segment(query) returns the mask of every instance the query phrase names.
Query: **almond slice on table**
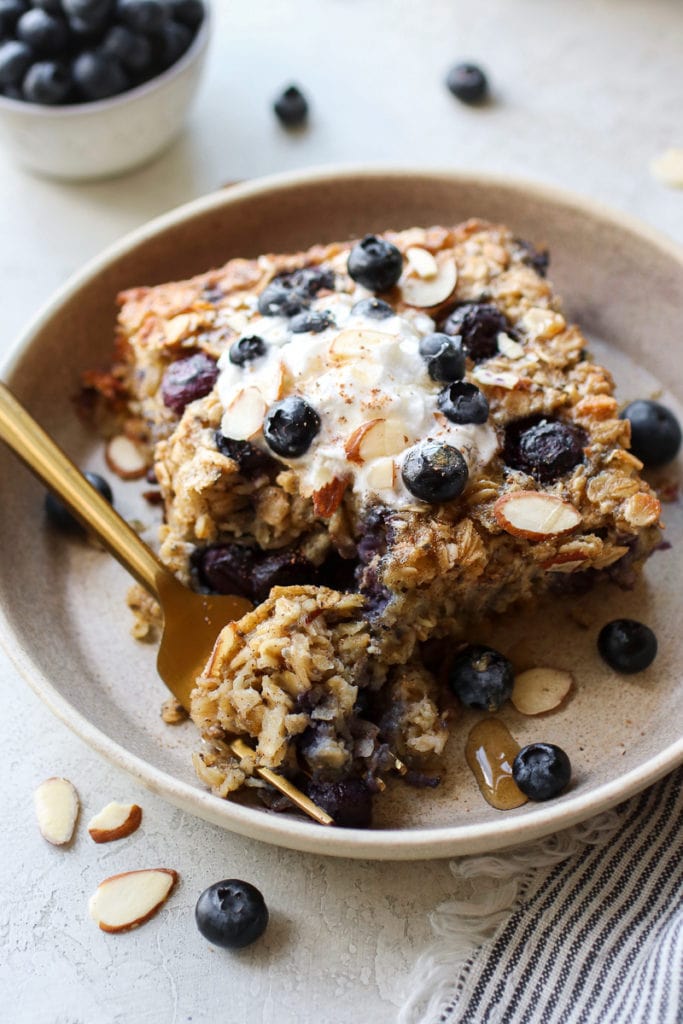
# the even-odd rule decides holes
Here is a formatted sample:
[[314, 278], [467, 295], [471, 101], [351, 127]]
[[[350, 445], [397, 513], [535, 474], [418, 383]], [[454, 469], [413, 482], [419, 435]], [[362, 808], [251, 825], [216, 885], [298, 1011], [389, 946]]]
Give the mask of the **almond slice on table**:
[[568, 533], [575, 529], [581, 522], [581, 516], [578, 510], [570, 503], [556, 496], [536, 491], [516, 491], [505, 495], [498, 499], [494, 507], [494, 514], [498, 523], [504, 530], [512, 535], [533, 540], [539, 540]]
[[163, 868], [130, 871], [109, 877], [102, 882], [89, 900], [89, 914], [103, 931], [114, 933], [129, 931], [146, 922], [156, 913], [167, 899], [178, 880], [178, 874], [175, 870]]
[[403, 425], [396, 419], [375, 418], [360, 425], [348, 438], [344, 447], [347, 459], [352, 462], [361, 463], [374, 459], [394, 455], [404, 450], [408, 443], [408, 437], [404, 432]]
[[542, 714], [553, 710], [560, 706], [572, 689], [574, 682], [572, 674], [568, 671], [546, 667], [537, 667], [522, 672], [515, 676], [511, 699], [514, 706], [520, 713], [531, 716]]
[[142, 821], [142, 809], [136, 804], [122, 804], [115, 802], [111, 802], [92, 818], [88, 824], [88, 832], [95, 843], [105, 843], [123, 838], [135, 832]]
[[108, 440], [105, 449], [105, 460], [110, 470], [122, 479], [127, 480], [139, 479], [145, 475], [148, 467], [146, 455], [142, 448], [130, 438], [124, 435], [118, 435]]
[[60, 777], [51, 777], [40, 784], [34, 792], [34, 805], [39, 828], [42, 836], [53, 845], [65, 845], [71, 840], [80, 808], [78, 794], [70, 781]]
[[[437, 273], [429, 276], [421, 276], [415, 269], [414, 256], [413, 261], [409, 261], [408, 266], [398, 283], [402, 299], [405, 304], [419, 308], [430, 308], [441, 304], [449, 298], [455, 289], [458, 277], [457, 266], [452, 256], [444, 256], [436, 259]], [[422, 250], [426, 256], [432, 256], [426, 250]]]
[[225, 433], [236, 440], [250, 440], [258, 434], [262, 429], [267, 409], [266, 402], [262, 394], [258, 388], [250, 386], [240, 390], [227, 407], [222, 421], [226, 426]]

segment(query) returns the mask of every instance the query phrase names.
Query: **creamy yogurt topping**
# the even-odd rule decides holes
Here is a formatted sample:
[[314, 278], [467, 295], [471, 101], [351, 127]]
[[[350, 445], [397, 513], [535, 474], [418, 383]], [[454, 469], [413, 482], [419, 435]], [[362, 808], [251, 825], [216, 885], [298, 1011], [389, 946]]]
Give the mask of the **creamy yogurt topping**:
[[452, 423], [437, 409], [437, 395], [444, 385], [431, 379], [419, 350], [420, 339], [436, 329], [432, 318], [416, 310], [378, 320], [351, 312], [355, 303], [370, 293], [358, 288], [354, 294], [337, 293], [313, 301], [311, 309], [331, 312], [335, 324], [318, 333], [292, 333], [286, 317], [252, 317], [242, 336], [258, 335], [267, 345], [265, 354], [241, 366], [231, 363], [227, 350], [219, 361], [218, 395], [225, 411], [220, 428], [227, 437], [250, 441], [268, 449], [261, 430], [266, 411], [276, 401], [290, 395], [302, 396], [317, 412], [322, 423], [308, 450], [300, 458], [279, 458], [298, 472], [301, 491], [306, 497], [336, 479], [345, 480], [362, 499], [375, 495], [385, 504], [398, 508], [421, 503], [404, 485], [400, 471], [408, 448], [427, 440], [451, 445], [461, 450], [471, 475], [492, 460], [498, 447], [495, 432], [490, 423], [462, 425]]

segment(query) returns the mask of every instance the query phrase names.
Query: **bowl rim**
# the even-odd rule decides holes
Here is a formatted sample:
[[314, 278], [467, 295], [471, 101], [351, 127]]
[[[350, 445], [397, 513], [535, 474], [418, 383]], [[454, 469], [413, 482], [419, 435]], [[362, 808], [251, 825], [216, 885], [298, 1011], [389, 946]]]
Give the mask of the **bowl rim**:
[[[561, 830], [611, 808], [661, 778], [683, 761], [683, 736], [630, 771], [583, 794], [570, 794], [558, 803], [534, 804], [528, 812], [479, 824], [417, 829], [324, 829], [311, 822], [283, 817], [225, 801], [156, 767], [110, 738], [78, 711], [33, 662], [13, 630], [5, 608], [0, 606], [0, 642], [29, 685], [57, 717], [105, 759], [133, 775], [141, 784], [187, 812], [245, 836], [292, 849], [322, 855], [380, 860], [420, 860], [495, 850], [531, 841]], [[34, 338], [65, 301], [110, 264], [167, 228], [219, 207], [268, 192], [298, 188], [341, 179], [394, 178], [446, 179], [464, 186], [481, 185], [525, 192], [629, 231], [674, 259], [683, 271], [683, 247], [632, 216], [562, 188], [504, 175], [428, 167], [371, 166], [351, 164], [318, 167], [255, 179], [198, 198], [157, 217], [119, 239], [73, 274], [54, 294], [20, 334], [0, 363], [0, 377], [10, 378]]]
[[212, 0], [202, 0], [206, 12], [189, 47], [180, 58], [159, 74], [135, 87], [113, 96], [98, 100], [69, 104], [43, 104], [13, 99], [0, 94], [0, 111], [4, 108], [10, 113], [19, 115], [24, 114], [30, 117], [71, 118], [83, 115], [96, 115], [121, 106], [133, 100], [142, 99], [148, 95], [160, 90], [173, 79], [181, 75], [207, 48], [211, 33], [212, 13], [211, 6]]

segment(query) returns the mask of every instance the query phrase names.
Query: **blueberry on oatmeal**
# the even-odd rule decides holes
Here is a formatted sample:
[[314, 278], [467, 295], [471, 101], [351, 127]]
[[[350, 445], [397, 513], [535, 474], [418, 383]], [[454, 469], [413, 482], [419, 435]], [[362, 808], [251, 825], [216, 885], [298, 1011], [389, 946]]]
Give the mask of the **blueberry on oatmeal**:
[[231, 363], [242, 366], [257, 359], [265, 354], [267, 350], [266, 342], [258, 335], [248, 335], [240, 338], [229, 348], [229, 359]]
[[161, 386], [161, 393], [164, 404], [180, 416], [184, 410], [186, 405], [203, 397], [211, 391], [218, 377], [218, 369], [215, 361], [201, 352], [169, 364], [164, 374]]
[[460, 339], [441, 333], [430, 333], [421, 339], [419, 345], [419, 351], [426, 363], [429, 375], [435, 382], [450, 382], [461, 379], [465, 375], [466, 363], [464, 350]]
[[569, 784], [571, 777], [571, 763], [564, 750], [554, 744], [537, 742], [523, 747], [516, 756], [512, 768], [513, 779], [523, 794], [533, 801], [546, 801], [559, 795]]
[[336, 325], [333, 314], [329, 311], [318, 311], [308, 310], [297, 314], [290, 320], [290, 329], [294, 334], [303, 333], [312, 333], [316, 334]]
[[262, 291], [258, 300], [258, 310], [264, 316], [283, 316], [292, 317], [310, 306], [312, 299], [323, 289], [334, 290], [334, 273], [325, 267], [306, 267], [295, 271], [278, 275]]
[[469, 645], [456, 656], [448, 671], [448, 686], [466, 707], [494, 712], [498, 710], [511, 695], [513, 687], [514, 675], [512, 666], [508, 659], [494, 649], [483, 645]]
[[353, 280], [372, 291], [377, 292], [387, 291], [396, 285], [402, 273], [403, 261], [401, 253], [396, 246], [386, 240], [375, 235], [367, 235], [351, 249], [348, 259], [348, 273]]
[[482, 424], [487, 421], [489, 414], [489, 404], [483, 393], [474, 385], [466, 381], [456, 380], [441, 391], [437, 398], [437, 404], [439, 409], [451, 422], [462, 425], [469, 424]]
[[330, 815], [337, 826], [348, 828], [369, 828], [372, 823], [372, 794], [363, 780], [355, 778], [348, 778], [340, 781], [310, 781], [306, 787], [306, 792], [310, 799]]
[[272, 405], [268, 411], [264, 424], [263, 431], [266, 442], [277, 455], [293, 458], [303, 455], [308, 449], [320, 429], [321, 423], [319, 415], [302, 397], [291, 396]]
[[394, 310], [390, 304], [385, 301], [374, 296], [357, 301], [351, 309], [351, 314], [375, 320], [382, 320], [387, 319], [396, 315]]
[[403, 482], [412, 495], [428, 503], [438, 503], [452, 500], [462, 493], [468, 481], [468, 469], [467, 464], [461, 452], [451, 445], [427, 442], [409, 449], [403, 463], [402, 472]]
[[567, 474], [584, 461], [584, 447], [587, 441], [585, 431], [578, 425], [566, 421], [534, 418], [530, 420], [514, 421], [506, 427], [504, 450], [504, 461], [509, 467], [527, 472], [543, 482], [549, 483]]
[[441, 328], [445, 334], [460, 337], [466, 354], [473, 362], [477, 363], [496, 355], [498, 351], [497, 337], [499, 333], [506, 333], [509, 329], [509, 324], [504, 314], [494, 305], [483, 302], [466, 302], [458, 305], [446, 319]]

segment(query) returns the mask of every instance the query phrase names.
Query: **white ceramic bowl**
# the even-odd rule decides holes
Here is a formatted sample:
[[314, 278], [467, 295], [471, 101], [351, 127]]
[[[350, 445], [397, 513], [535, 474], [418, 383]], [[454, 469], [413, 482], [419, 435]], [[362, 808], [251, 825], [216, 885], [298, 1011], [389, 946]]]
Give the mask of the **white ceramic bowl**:
[[105, 100], [59, 106], [52, 106], [19, 101], [0, 96], [0, 141], [20, 165], [44, 175], [69, 180], [84, 180], [116, 176], [141, 164], [156, 155], [174, 139], [182, 128], [198, 85], [210, 38], [211, 14], [209, 0], [205, 0], [206, 14], [192, 43], [184, 55], [163, 73], [136, 88]]

